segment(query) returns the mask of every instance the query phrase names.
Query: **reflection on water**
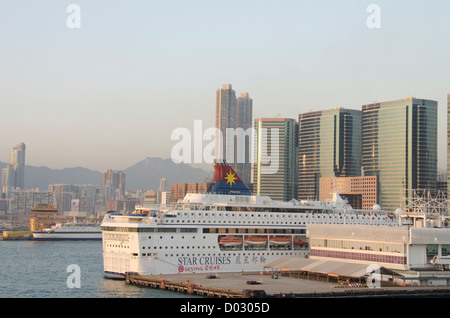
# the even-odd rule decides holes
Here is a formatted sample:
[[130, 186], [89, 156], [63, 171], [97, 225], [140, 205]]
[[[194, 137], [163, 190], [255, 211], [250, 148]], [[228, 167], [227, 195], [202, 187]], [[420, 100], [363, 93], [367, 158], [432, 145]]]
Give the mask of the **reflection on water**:
[[[193, 296], [173, 292], [129, 285], [122, 280], [114, 280], [103, 278], [103, 266], [102, 243], [98, 241], [54, 241], [50, 242], [24, 241], [0, 241], [0, 298], [102, 298], [181, 298]], [[74, 273], [67, 268], [73, 264], [79, 265], [80, 273], [80, 288], [68, 288], [68, 277]]]
[[171, 298], [192, 297], [191, 295], [187, 295], [179, 293], [165, 291], [143, 287], [136, 286], [127, 284], [122, 280], [102, 279], [98, 284], [96, 293], [95, 297], [128, 298]]

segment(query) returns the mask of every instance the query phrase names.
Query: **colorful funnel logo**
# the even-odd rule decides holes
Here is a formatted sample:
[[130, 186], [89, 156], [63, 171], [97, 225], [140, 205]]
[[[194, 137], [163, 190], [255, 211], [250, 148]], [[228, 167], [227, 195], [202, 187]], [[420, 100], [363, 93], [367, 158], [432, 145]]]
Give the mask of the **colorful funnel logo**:
[[225, 163], [215, 163], [214, 169], [215, 168], [213, 180], [215, 183], [214, 187], [210, 193], [215, 194], [245, 195], [253, 195], [249, 189], [246, 185], [240, 178], [231, 166]]

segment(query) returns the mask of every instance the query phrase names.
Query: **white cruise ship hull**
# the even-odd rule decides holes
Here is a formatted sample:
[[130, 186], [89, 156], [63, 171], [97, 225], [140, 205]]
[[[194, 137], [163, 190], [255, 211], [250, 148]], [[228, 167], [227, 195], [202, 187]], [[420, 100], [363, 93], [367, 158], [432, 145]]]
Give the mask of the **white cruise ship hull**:
[[[128, 272], [136, 272], [142, 275], [188, 273], [248, 272], [263, 271], [265, 265], [284, 257], [308, 258], [310, 250], [306, 234], [306, 224], [347, 224], [388, 225], [393, 222], [385, 214], [357, 216], [355, 211], [346, 215], [322, 213], [318, 214], [307, 213], [227, 212], [192, 210], [180, 210], [174, 215], [145, 215], [107, 214], [102, 222], [104, 274], [108, 278], [121, 278]], [[242, 244], [232, 243], [223, 239], [224, 235], [242, 238]], [[279, 240], [273, 238], [279, 235]], [[287, 242], [286, 237], [292, 238]], [[266, 238], [262, 243], [261, 238]]]
[[[266, 264], [287, 256], [304, 258], [309, 256], [309, 249], [304, 247], [300, 249], [274, 248], [267, 246], [262, 247], [258, 245], [253, 246], [231, 246], [218, 244], [219, 235], [188, 234], [176, 236], [165, 233], [159, 233], [150, 237], [146, 235], [139, 235], [133, 238], [130, 234], [129, 239], [122, 237], [117, 240], [112, 239], [115, 234], [105, 232], [103, 239], [105, 276], [111, 278], [119, 278], [127, 272], [137, 272], [142, 275], [159, 274], [207, 273], [230, 272], [246, 272], [263, 271]], [[131, 251], [141, 251], [135, 253]]]
[[103, 246], [104, 277], [121, 278], [128, 272], [134, 272], [142, 275], [233, 272], [248, 272], [263, 271], [266, 265], [285, 257], [308, 258], [310, 251], [306, 236], [306, 224], [348, 224], [387, 225], [393, 223], [384, 211], [364, 211], [354, 210], [336, 194], [334, 202], [301, 202], [293, 200], [289, 202], [274, 201], [265, 196], [254, 196], [229, 165], [216, 163], [214, 177], [215, 184], [213, 189], [205, 194], [196, 194], [188, 193], [183, 200], [173, 207], [137, 207], [133, 213], [120, 213], [110, 212], [106, 214], [101, 225]]

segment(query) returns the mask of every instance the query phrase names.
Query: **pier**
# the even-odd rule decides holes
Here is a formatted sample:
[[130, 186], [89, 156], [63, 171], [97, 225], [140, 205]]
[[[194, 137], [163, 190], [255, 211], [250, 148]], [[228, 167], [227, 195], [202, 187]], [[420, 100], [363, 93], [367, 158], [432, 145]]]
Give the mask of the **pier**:
[[450, 287], [444, 286], [439, 287], [399, 286], [383, 286], [379, 288], [370, 288], [363, 284], [336, 284], [311, 277], [307, 279], [296, 277], [289, 277], [282, 275], [277, 275], [273, 272], [265, 272], [263, 273], [221, 273], [217, 275], [197, 274], [175, 274], [142, 276], [136, 273], [127, 273], [125, 280], [127, 284], [176, 292], [195, 296], [213, 298], [331, 298], [366, 297], [450, 297]]
[[125, 283], [139, 286], [165, 290], [170, 291], [200, 296], [214, 298], [241, 298], [244, 296], [243, 293], [235, 290], [199, 285], [197, 283], [189, 281], [183, 282], [173, 282], [164, 278], [155, 278], [146, 276], [142, 276], [138, 274], [134, 273], [127, 273], [125, 279]]

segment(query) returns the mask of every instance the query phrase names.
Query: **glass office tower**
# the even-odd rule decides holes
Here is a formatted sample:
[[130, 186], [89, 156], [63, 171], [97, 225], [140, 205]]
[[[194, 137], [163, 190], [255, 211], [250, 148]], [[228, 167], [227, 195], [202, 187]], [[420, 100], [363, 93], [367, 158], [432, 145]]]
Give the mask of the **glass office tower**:
[[298, 153], [298, 199], [308, 199], [319, 200], [319, 185], [321, 177], [349, 177], [361, 175], [361, 110], [344, 109], [340, 107], [328, 110], [311, 112], [299, 114]]
[[408, 190], [419, 189], [434, 191], [436, 187], [437, 167], [437, 102], [430, 100], [411, 98], [370, 104], [362, 106], [362, 146], [364, 174], [368, 176], [377, 176], [379, 184], [379, 197], [378, 201], [382, 208], [388, 212], [393, 212], [402, 206], [402, 197], [410, 195]]
[[297, 190], [297, 126], [295, 119], [285, 118], [260, 118], [255, 120], [255, 157], [253, 181], [253, 189], [256, 194], [270, 196], [273, 200], [286, 201], [296, 198]]

